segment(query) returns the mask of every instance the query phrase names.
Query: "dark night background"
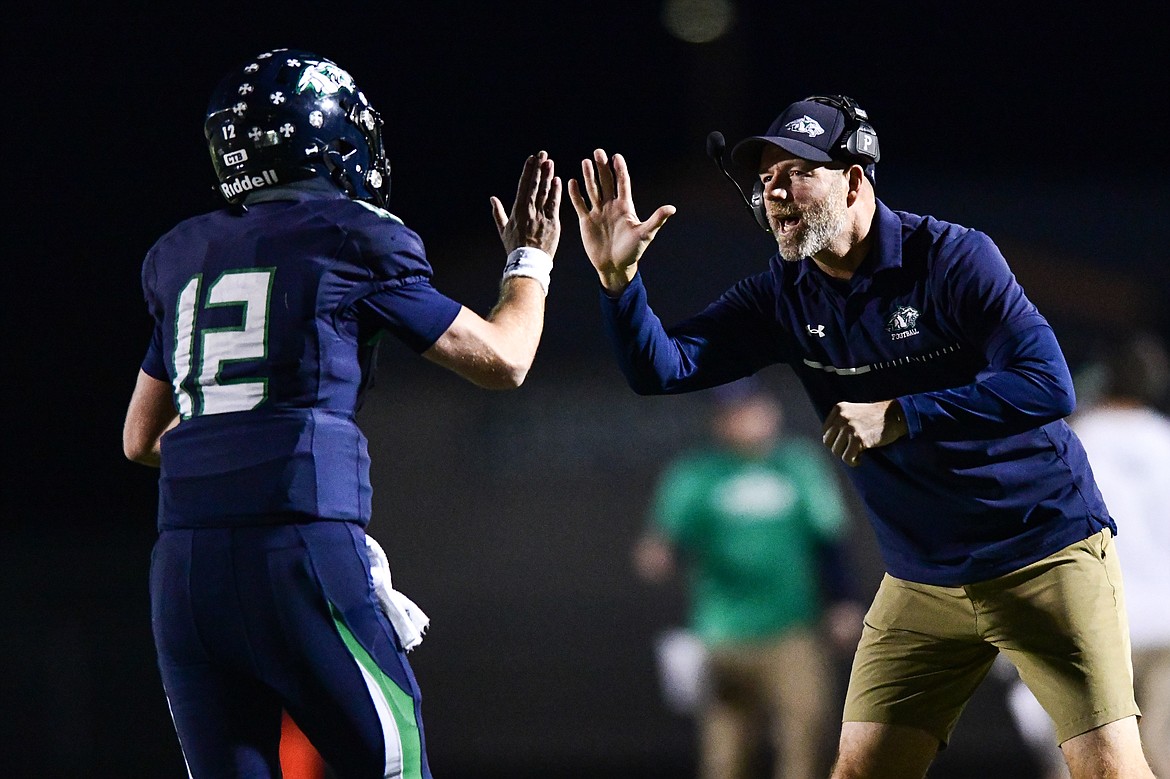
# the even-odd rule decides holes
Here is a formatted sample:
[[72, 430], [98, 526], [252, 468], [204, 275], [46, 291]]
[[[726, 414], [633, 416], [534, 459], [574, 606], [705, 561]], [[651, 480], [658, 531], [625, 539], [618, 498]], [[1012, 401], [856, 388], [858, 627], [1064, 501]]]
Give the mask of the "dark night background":
[[[563, 177], [580, 176], [580, 160], [598, 146], [627, 155], [640, 216], [669, 201], [679, 208], [642, 263], [652, 302], [668, 322], [693, 312], [764, 261], [772, 249], [703, 152], [707, 131], [720, 128], [730, 141], [762, 131], [785, 104], [813, 93], [848, 93], [867, 108], [883, 143], [877, 193], [888, 205], [980, 228], [997, 240], [1031, 297], [1052, 322], [1074, 367], [1114, 334], [1145, 326], [1167, 335], [1165, 250], [1170, 234], [1163, 183], [1170, 156], [1165, 18], [1124, 4], [986, 3], [734, 2], [735, 23], [713, 43], [686, 43], [662, 24], [664, 2], [598, 2], [119, 5], [38, 3], [6, 11], [4, 300], [6, 431], [0, 570], [0, 775], [16, 777], [147, 777], [184, 775], [153, 659], [146, 580], [154, 529], [155, 473], [121, 459], [121, 422], [150, 329], [137, 280], [141, 259], [154, 240], [179, 220], [220, 205], [201, 132], [205, 101], [220, 75], [262, 50], [282, 46], [314, 50], [347, 68], [387, 120], [387, 147], [394, 167], [392, 209], [423, 237], [441, 289], [484, 314], [492, 305], [503, 259], [489, 214], [489, 194], [509, 202], [524, 155], [547, 148]], [[655, 634], [682, 619], [682, 590], [641, 585], [627, 564], [655, 476], [666, 458], [702, 437], [703, 397], [638, 398], [624, 387], [598, 325], [595, 285], [567, 198], [543, 344], [527, 384], [512, 394], [479, 391], [391, 344], [362, 416], [375, 465], [375, 534], [388, 550], [398, 583], [433, 617], [428, 641], [411, 656], [422, 686], [431, 761], [437, 776], [672, 777], [689, 775], [694, 759], [689, 720], [666, 711], [657, 693], [651, 646]], [[992, 679], [973, 702], [932, 777], [1032, 776]], [[792, 430], [816, 431], [810, 410], [782, 367], [764, 375], [785, 397]], [[853, 551], [862, 585], [872, 591], [881, 572], [865, 519], [856, 514]]]

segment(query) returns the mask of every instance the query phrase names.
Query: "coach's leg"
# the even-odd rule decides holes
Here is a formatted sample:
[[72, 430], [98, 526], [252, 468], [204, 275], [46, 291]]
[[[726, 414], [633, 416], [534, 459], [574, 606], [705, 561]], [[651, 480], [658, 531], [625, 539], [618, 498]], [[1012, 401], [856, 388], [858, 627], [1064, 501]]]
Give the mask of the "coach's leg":
[[1022, 678], [1052, 718], [1065, 760], [1074, 779], [1142, 778], [1153, 777], [1142, 753], [1136, 718], [1138, 709], [1134, 699], [1130, 644], [1120, 566], [1110, 530], [1105, 529], [1052, 555], [1000, 578], [970, 586], [980, 603], [990, 639], [1014, 662]]
[[1073, 779], [1153, 779], [1154, 775], [1147, 764], [1142, 749], [1136, 718], [1131, 716], [1102, 726], [1067, 740], [1061, 745]]
[[869, 722], [843, 722], [837, 756], [830, 779], [922, 779], [941, 745], [935, 736], [913, 727]]
[[842, 718], [843, 724], [833, 778], [840, 779], [859, 777], [921, 779], [941, 745], [945, 745], [964, 708], [994, 662], [996, 650], [981, 638], [974, 606], [964, 588], [932, 586], [897, 579], [886, 574], [865, 619], [862, 637], [856, 650]]

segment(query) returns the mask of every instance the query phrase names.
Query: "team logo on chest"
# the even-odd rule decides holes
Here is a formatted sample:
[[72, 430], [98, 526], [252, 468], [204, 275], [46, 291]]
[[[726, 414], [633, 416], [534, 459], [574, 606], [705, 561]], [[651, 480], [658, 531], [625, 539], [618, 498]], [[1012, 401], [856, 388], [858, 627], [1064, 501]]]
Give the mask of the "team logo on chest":
[[916, 324], [920, 315], [918, 310], [909, 306], [901, 306], [892, 313], [886, 324], [886, 329], [890, 334], [892, 340], [901, 340], [919, 334]]

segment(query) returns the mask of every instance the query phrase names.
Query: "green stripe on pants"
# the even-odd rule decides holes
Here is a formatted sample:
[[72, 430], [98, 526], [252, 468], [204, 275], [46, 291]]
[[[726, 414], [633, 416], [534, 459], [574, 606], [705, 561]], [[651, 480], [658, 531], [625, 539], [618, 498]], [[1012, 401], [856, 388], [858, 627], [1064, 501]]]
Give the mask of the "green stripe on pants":
[[[413, 698], [382, 670], [349, 629], [337, 608], [330, 604], [331, 613], [340, 636], [363, 672], [372, 695], [380, 694], [387, 706], [378, 709], [386, 708], [393, 717], [393, 725], [397, 730], [402, 762], [401, 778], [406, 779], [422, 779], [422, 749]], [[384, 722], [383, 731], [388, 739], [392, 737]]]

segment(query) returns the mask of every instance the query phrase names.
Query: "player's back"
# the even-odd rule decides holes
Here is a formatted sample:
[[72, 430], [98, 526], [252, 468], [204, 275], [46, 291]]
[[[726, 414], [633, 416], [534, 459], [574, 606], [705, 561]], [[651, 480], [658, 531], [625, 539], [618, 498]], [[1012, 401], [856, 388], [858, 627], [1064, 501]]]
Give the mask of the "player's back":
[[150, 251], [143, 269], [144, 289], [157, 323], [154, 347], [173, 386], [182, 422], [165, 436], [160, 488], [160, 525], [168, 528], [255, 522], [257, 518], [291, 513], [363, 522], [368, 520], [370, 497], [366, 443], [353, 418], [373, 350], [367, 341], [377, 332], [364, 323], [354, 303], [385, 284], [405, 284], [430, 275], [418, 238], [393, 217], [349, 199], [304, 199], [256, 203], [245, 210], [223, 210], [184, 221], [159, 241]]

